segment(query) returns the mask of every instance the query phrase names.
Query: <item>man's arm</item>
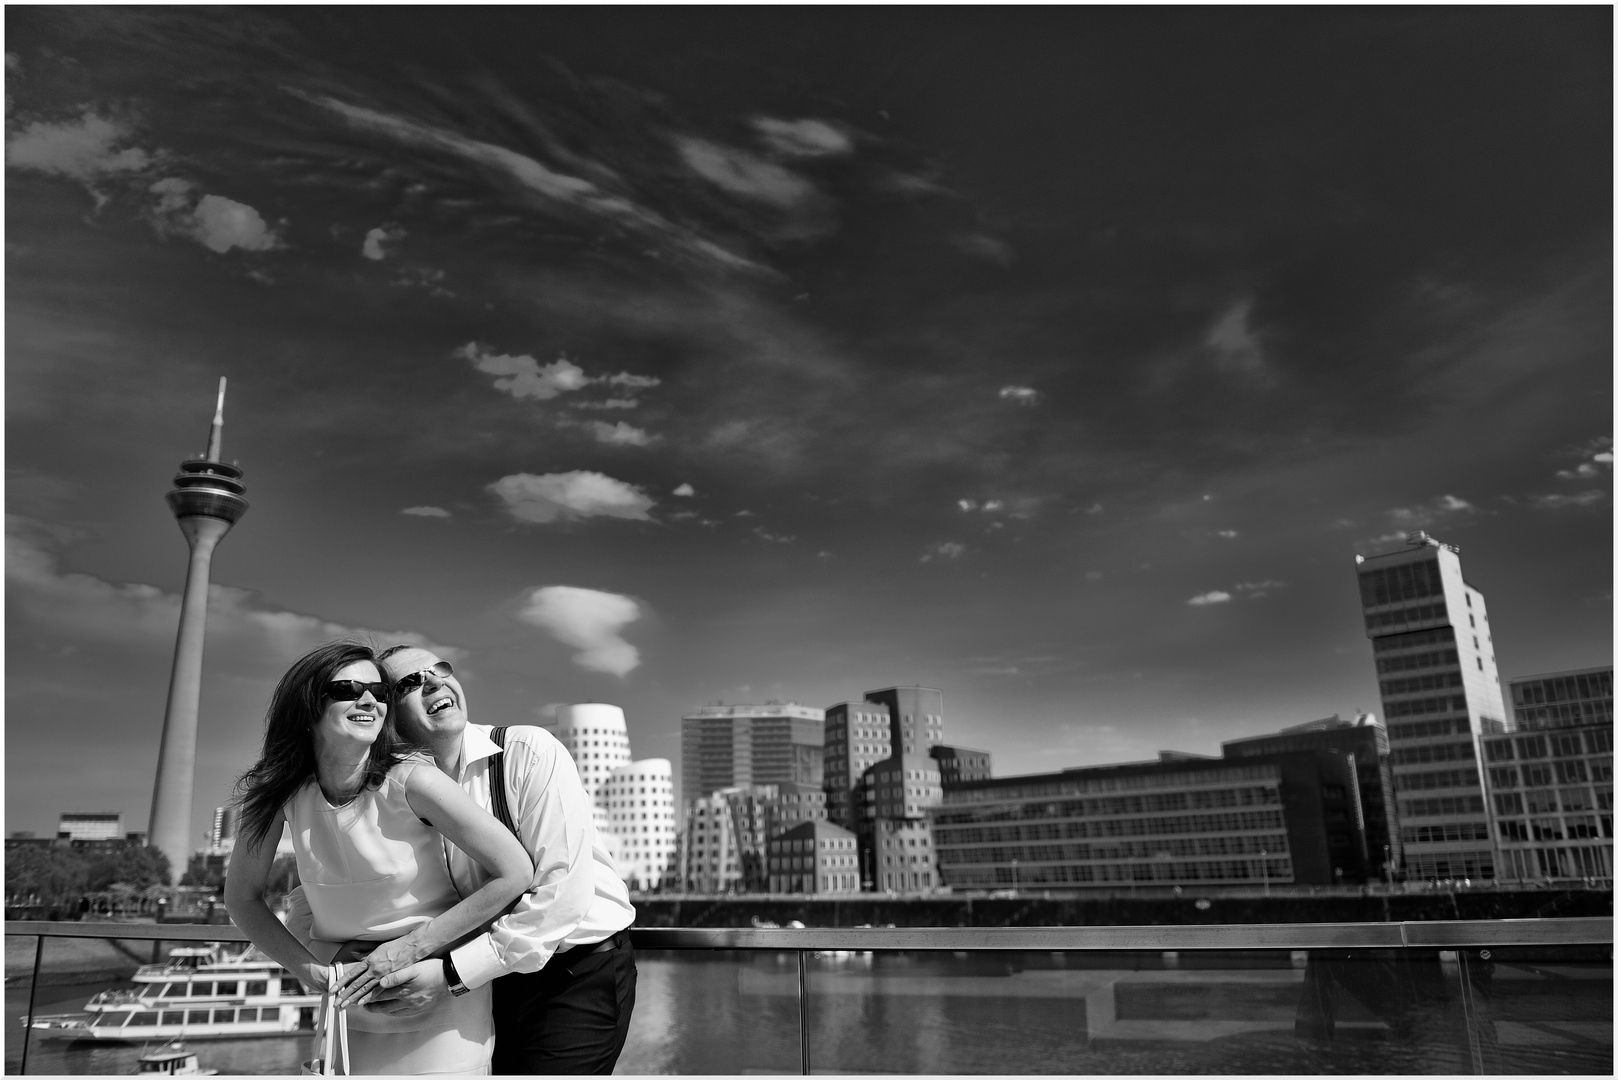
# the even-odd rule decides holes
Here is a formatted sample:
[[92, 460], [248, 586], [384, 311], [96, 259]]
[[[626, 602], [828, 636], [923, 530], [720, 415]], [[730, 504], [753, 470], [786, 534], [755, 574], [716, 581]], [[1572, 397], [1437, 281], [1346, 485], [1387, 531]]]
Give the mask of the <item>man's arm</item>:
[[593, 806], [570, 755], [554, 737], [540, 729], [529, 729], [535, 733], [517, 739], [511, 730], [506, 749], [490, 765], [504, 769], [509, 803], [525, 847], [533, 858], [534, 873], [530, 889], [483, 934], [450, 953], [464, 985], [475, 988], [503, 974], [541, 970], [588, 912], [595, 899], [593, 851]]

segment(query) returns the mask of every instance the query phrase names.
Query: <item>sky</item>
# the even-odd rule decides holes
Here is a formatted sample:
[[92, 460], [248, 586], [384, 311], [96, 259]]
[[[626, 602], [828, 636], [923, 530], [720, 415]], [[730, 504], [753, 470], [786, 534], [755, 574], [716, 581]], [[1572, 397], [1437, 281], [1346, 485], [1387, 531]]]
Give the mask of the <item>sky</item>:
[[162, 499], [181, 460], [203, 452], [219, 377], [229, 377], [223, 456], [243, 466], [250, 509], [214, 555], [193, 820], [198, 838], [257, 752], [269, 688], [296, 655], [349, 633], [431, 645], [457, 664], [475, 722], [543, 723], [558, 702], [605, 701], [624, 708], [635, 757], [679, 758], [679, 716], [704, 704], [792, 701], [821, 708], [899, 683], [943, 691], [946, 741], [991, 751], [997, 776], [1190, 752], [1380, 702], [1355, 590], [1354, 555], [1396, 549], [1418, 528], [1460, 547], [1467, 579], [1486, 595], [1502, 678], [1612, 662], [1612, 11], [1605, 7], [1389, 8], [110, 8], [6, 8], [6, 829], [51, 833], [62, 811], [123, 811], [128, 829], [146, 828], [186, 546]]

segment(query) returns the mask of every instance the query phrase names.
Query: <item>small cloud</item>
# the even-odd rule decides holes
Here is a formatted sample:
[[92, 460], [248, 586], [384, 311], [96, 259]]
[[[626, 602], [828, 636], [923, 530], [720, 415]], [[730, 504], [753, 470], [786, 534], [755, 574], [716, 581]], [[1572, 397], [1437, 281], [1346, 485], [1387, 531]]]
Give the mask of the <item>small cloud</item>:
[[595, 439], [604, 444], [618, 446], [647, 446], [654, 438], [643, 430], [622, 422], [611, 424], [601, 421], [592, 421], [588, 426]]
[[1220, 366], [1240, 373], [1257, 374], [1264, 370], [1264, 358], [1261, 344], [1248, 324], [1253, 301], [1244, 300], [1237, 303], [1222, 316], [1208, 332], [1204, 343], [1216, 353]]
[[751, 122], [770, 150], [785, 156], [814, 157], [846, 154], [852, 150], [853, 142], [840, 128], [822, 120], [806, 119], [791, 121], [756, 116]]
[[425, 505], [405, 508], [400, 512], [406, 515], [437, 518], [448, 518], [452, 515], [448, 510], [436, 506]]
[[1589, 458], [1573, 468], [1558, 470], [1555, 475], [1559, 478], [1588, 480], [1601, 476], [1604, 470], [1610, 470], [1613, 462], [1612, 441], [1610, 437], [1602, 436], [1593, 440], [1578, 452], [1578, 456]]
[[395, 225], [390, 224], [373, 228], [366, 234], [362, 247], [362, 254], [365, 258], [375, 261], [382, 261], [388, 255], [384, 245], [395, 242], [405, 237], [407, 233], [404, 229]]
[[621, 372], [613, 375], [601, 377], [598, 381], [632, 390], [653, 388], [661, 384], [661, 380], [656, 377], [635, 375], [627, 372]]
[[549, 364], [541, 365], [530, 355], [491, 354], [475, 343], [469, 343], [452, 352], [455, 357], [469, 361], [480, 371], [498, 376], [492, 385], [518, 399], [548, 400], [562, 393], [580, 389], [592, 382], [582, 369], [564, 356]]
[[1042, 396], [1039, 391], [1023, 386], [1010, 385], [1002, 387], [997, 394], [1001, 399], [1010, 400], [1022, 405], [1036, 405]]
[[1607, 493], [1601, 490], [1590, 490], [1572, 495], [1552, 494], [1533, 497], [1533, 504], [1538, 507], [1548, 509], [1559, 509], [1573, 506], [1584, 507], [1598, 505], [1607, 500]]
[[1236, 539], [1239, 535], [1238, 530], [1232, 529], [1217, 530], [1216, 536], [1226, 539]]
[[954, 542], [938, 542], [931, 546], [925, 554], [919, 560], [924, 563], [931, 561], [935, 558], [952, 560], [960, 558], [966, 551], [965, 545]]
[[743, 509], [736, 512], [734, 516], [739, 518], [756, 516], [751, 510]]
[[159, 198], [151, 211], [153, 224], [161, 234], [183, 236], [194, 240], [218, 254], [223, 254], [234, 248], [250, 251], [267, 251], [281, 246], [279, 240], [255, 208], [220, 195], [206, 194], [193, 203], [195, 186], [182, 179], [170, 177], [157, 181], [148, 189]]
[[1104, 508], [1101, 503], [1095, 502], [1084, 511], [1088, 515], [1100, 515], [1104, 513]]
[[958, 249], [975, 257], [1002, 265], [1007, 265], [1013, 260], [1014, 254], [1011, 248], [1004, 242], [986, 234], [966, 234], [952, 237], [949, 242]]
[[[1558, 470], [1555, 474], [1557, 478], [1566, 479], [1587, 479], [1599, 476], [1601, 471], [1594, 462], [1582, 462], [1576, 468], [1569, 470]], [[1610, 453], [1607, 457], [1610, 464]]]
[[785, 544], [795, 542], [797, 536], [788, 536], [772, 533], [761, 526], [757, 526], [752, 530], [753, 534], [766, 541]]
[[695, 488], [689, 483], [683, 483], [672, 491], [673, 496], [684, 497], [690, 497], [695, 495]]
[[583, 410], [598, 410], [635, 409], [640, 405], [636, 399], [607, 399], [594, 402], [586, 401], [578, 401], [571, 403], [574, 409]]
[[958, 499], [957, 506], [964, 512], [971, 512], [977, 509], [977, 504], [974, 500], [968, 499]]
[[489, 485], [488, 489], [501, 499], [509, 513], [517, 520], [539, 524], [595, 517], [608, 517], [650, 521], [648, 511], [654, 504], [639, 488], [597, 472], [571, 471], [573, 472], [538, 475], [523, 473], [509, 475]]
[[105, 118], [86, 108], [78, 120], [52, 124], [40, 121], [29, 124], [8, 139], [6, 147], [7, 165], [67, 177], [87, 184], [109, 174], [136, 172], [149, 166], [153, 160], [147, 152], [133, 147], [118, 149], [118, 144], [129, 139], [129, 131], [119, 122]]
[[1447, 494], [1439, 497], [1438, 504], [1440, 509], [1451, 512], [1474, 511], [1475, 507], [1466, 501], [1455, 496]]
[[1266, 579], [1258, 582], [1246, 582], [1238, 583], [1232, 586], [1232, 590], [1249, 598], [1257, 598], [1266, 595], [1269, 591], [1285, 587], [1286, 582], [1270, 579]]
[[578, 650], [573, 659], [580, 667], [623, 677], [640, 664], [639, 651], [620, 636], [622, 629], [642, 616], [641, 606], [630, 597], [603, 591], [567, 586], [545, 586], [533, 590], [516, 617], [545, 630], [559, 641]]
[[703, 140], [683, 138], [677, 144], [680, 156], [692, 170], [721, 189], [744, 198], [784, 208], [794, 207], [816, 194], [810, 181], [788, 169], [745, 152]]
[[1002, 500], [994, 499], [985, 501], [982, 507], [983, 512], [995, 512], [1003, 509], [1004, 503]]
[[816, 558], [823, 561], [833, 558], [832, 554], [828, 551], [822, 550], [816, 553]]
[[1205, 606], [1226, 603], [1232, 600], [1232, 596], [1230, 592], [1219, 590], [1214, 590], [1194, 596], [1185, 602], [1191, 606]]

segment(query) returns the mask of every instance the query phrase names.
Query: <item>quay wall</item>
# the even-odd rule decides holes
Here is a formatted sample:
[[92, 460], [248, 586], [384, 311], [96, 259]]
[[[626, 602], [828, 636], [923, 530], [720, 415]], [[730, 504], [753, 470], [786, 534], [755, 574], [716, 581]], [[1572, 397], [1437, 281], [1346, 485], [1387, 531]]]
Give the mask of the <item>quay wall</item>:
[[1153, 925], [1414, 921], [1612, 916], [1612, 892], [1604, 890], [1484, 891], [1428, 894], [1204, 897], [1065, 897], [970, 898], [962, 897], [902, 898], [860, 895], [835, 898], [756, 895], [729, 897], [636, 895], [636, 926], [738, 928], [769, 922], [784, 926], [793, 919], [809, 927], [899, 926], [906, 927]]

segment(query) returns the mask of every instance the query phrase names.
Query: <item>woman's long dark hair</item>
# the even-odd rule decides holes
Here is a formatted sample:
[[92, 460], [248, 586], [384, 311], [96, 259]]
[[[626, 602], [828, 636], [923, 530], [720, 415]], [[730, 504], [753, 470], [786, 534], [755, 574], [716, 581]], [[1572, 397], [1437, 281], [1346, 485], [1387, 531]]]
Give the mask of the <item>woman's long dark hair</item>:
[[251, 848], [264, 843], [279, 811], [316, 771], [312, 729], [325, 710], [324, 688], [338, 670], [358, 662], [373, 662], [388, 688], [383, 701], [390, 706], [368, 755], [363, 787], [379, 787], [387, 772], [418, 748], [398, 734], [392, 707], [392, 682], [372, 647], [358, 642], [338, 641], [322, 645], [295, 662], [281, 678], [269, 702], [262, 753], [258, 761], [238, 779], [236, 800], [240, 809], [239, 840]]

